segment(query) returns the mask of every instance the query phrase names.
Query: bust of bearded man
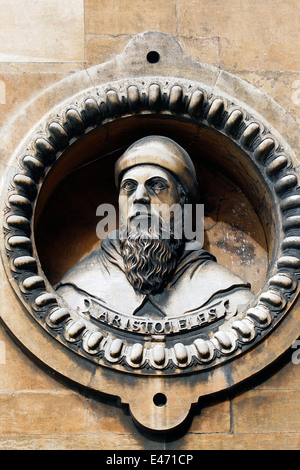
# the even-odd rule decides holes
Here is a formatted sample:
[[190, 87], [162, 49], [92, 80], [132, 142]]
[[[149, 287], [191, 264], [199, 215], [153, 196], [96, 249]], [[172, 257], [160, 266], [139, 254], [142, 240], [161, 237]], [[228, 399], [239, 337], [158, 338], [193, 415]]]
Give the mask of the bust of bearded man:
[[[228, 318], [238, 315], [255, 297], [249, 284], [225, 267], [218, 264], [214, 256], [202, 248], [201, 244], [195, 240], [187, 240], [182, 232], [182, 237], [174, 237], [174, 216], [171, 221], [169, 207], [182, 207], [186, 204], [195, 201], [198, 189], [196, 173], [192, 160], [184, 149], [171, 139], [159, 136], [151, 136], [141, 139], [130, 146], [115, 164], [115, 180], [119, 193], [119, 205], [120, 229], [101, 242], [100, 248], [94, 251], [68, 271], [56, 287], [57, 292], [70, 308], [84, 313], [84, 307], [92, 302], [96, 303], [99, 309], [107, 310], [116, 314], [154, 318], [174, 318], [202, 311], [214, 311], [220, 307]], [[171, 227], [169, 238], [163, 236], [166, 219]], [[154, 208], [162, 208], [158, 213]]]

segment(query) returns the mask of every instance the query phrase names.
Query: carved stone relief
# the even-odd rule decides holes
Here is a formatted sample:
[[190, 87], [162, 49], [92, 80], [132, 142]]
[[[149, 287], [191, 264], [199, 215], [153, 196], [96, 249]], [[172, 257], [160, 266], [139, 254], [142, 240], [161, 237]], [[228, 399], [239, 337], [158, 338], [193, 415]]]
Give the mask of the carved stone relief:
[[[122, 396], [122, 400], [130, 404], [133, 415], [144, 425], [153, 429], [169, 429], [183, 421], [192, 402], [189, 395], [179, 412], [172, 408], [176, 384], [170, 386], [168, 381], [172, 376], [183, 388], [185, 378], [192, 376], [193, 397], [202, 395], [197, 382], [207, 381], [207, 371], [214, 371], [218, 378], [219, 368], [257, 349], [275, 330], [277, 334], [297, 299], [299, 290], [300, 248], [300, 196], [297, 166], [294, 154], [282, 136], [257, 113], [240, 100], [203, 82], [187, 78], [179, 65], [178, 76], [168, 76], [166, 69], [160, 74], [139, 74], [132, 65], [131, 76], [85, 89], [60, 104], [38, 124], [14, 157], [18, 167], [7, 179], [3, 224], [3, 263], [13, 289], [35, 324], [65, 349], [75, 362], [95, 368], [101, 380], [105, 382], [101, 370], [108, 370], [112, 381], [120, 382], [120, 373], [129, 378], [132, 389], [144, 388], [154, 376], [160, 378], [159, 392], [166, 393], [171, 412], [164, 417], [160, 416], [150, 425], [150, 418], [141, 417], [142, 413], [137, 404]], [[270, 264], [265, 282], [258, 292], [253, 293], [248, 283], [218, 264], [210, 253], [197, 247], [181, 254], [163, 289], [147, 293], [133, 289], [120, 267], [124, 263], [119, 240], [108, 238], [102, 242], [102, 251], [98, 249], [74, 267], [54, 286], [48, 281], [40, 262], [35, 242], [36, 211], [43, 186], [67, 150], [102, 126], [133, 118], [150, 119], [157, 118], [177, 122], [219, 135], [239, 153], [238, 167], [247, 174], [259, 201], [258, 206], [269, 237]], [[186, 152], [169, 140], [173, 154], [166, 168], [160, 159], [165, 157], [161, 147], [157, 159], [152, 144], [161, 141], [151, 135], [150, 142], [144, 139], [116, 159], [116, 175], [135, 168], [136, 164], [128, 163], [132, 157], [140, 169], [147, 165], [169, 171], [180, 181], [186, 178], [180, 165], [173, 170], [174, 158]], [[184, 160], [189, 169], [189, 184], [195, 171], [191, 160]], [[162, 43], [174, 40], [152, 32]], [[96, 390], [107, 391], [107, 385], [96, 385]], [[138, 177], [133, 171], [129, 179], [135, 181]], [[144, 35], [134, 41], [144, 44]], [[98, 277], [101, 270], [107, 270], [106, 276]], [[139, 161], [145, 147], [147, 156]], [[190, 275], [197, 268], [198, 277]], [[153, 414], [161, 412], [154, 407]]]

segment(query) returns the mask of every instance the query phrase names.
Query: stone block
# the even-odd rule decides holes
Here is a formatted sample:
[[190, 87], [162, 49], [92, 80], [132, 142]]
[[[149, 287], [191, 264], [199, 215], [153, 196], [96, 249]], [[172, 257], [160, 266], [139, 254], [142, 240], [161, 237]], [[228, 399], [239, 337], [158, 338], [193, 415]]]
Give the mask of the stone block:
[[[13, 77], [12, 82], [6, 81], [6, 96], [10, 93], [14, 100], [5, 111], [6, 115], [5, 120], [12, 117], [9, 128], [2, 133], [0, 141], [0, 151], [1, 163], [8, 165], [15, 149], [31, 129], [36, 127], [40, 119], [69, 95], [75, 93], [79, 90], [92, 87], [93, 83], [85, 70], [81, 70], [78, 74], [58, 73], [55, 78], [55, 73], [44, 77], [43, 73], [35, 75], [23, 77], [24, 83], [20, 85], [23, 90], [18, 101], [16, 95], [18, 83], [22, 83], [22, 73]], [[1, 76], [4, 81], [7, 76], [5, 72]], [[45, 88], [46, 83], [48, 79], [50, 85]], [[1, 105], [5, 108], [7, 105]], [[4, 126], [6, 121], [3, 121]]]
[[299, 126], [300, 122], [300, 72], [283, 72], [257, 71], [255, 72], [239, 72], [239, 76], [260, 90], [268, 94], [294, 118]]
[[12, 2], [8, 0], [1, 0], [0, 5], [1, 10], [0, 27], [0, 62], [58, 62], [62, 61], [69, 62], [83, 61], [84, 55], [84, 0], [54, 0], [50, 2], [25, 0], [16, 0]]
[[178, 40], [184, 52], [191, 57], [195, 61], [219, 67], [220, 63], [220, 53], [219, 38], [215, 37], [201, 37], [197, 38], [195, 37], [191, 37], [179, 36]]
[[190, 429], [189, 427], [189, 432], [194, 433], [226, 433], [230, 432], [230, 403], [227, 399], [226, 401], [207, 406], [202, 409], [201, 412], [194, 417]]
[[300, 390], [252, 390], [234, 398], [232, 403], [233, 433], [274, 433], [278, 432], [289, 433], [293, 432], [300, 433]]
[[111, 35], [132, 34], [137, 34], [149, 30], [156, 30], [171, 34], [175, 34], [176, 30], [176, 0], [135, 0], [134, 2], [129, 0], [86, 0], [85, 5], [86, 29], [86, 34], [107, 34]]
[[89, 414], [89, 432], [92, 434], [104, 434], [108, 433], [123, 434], [132, 432], [137, 430], [132, 424], [132, 420], [130, 416], [126, 416], [123, 409], [115, 405], [111, 405], [100, 402], [89, 400], [88, 404]]
[[[21, 70], [12, 72], [7, 70], [3, 71], [2, 72], [0, 64], [0, 108], [1, 112], [0, 131], [9, 121], [16, 114], [22, 111], [29, 101], [45, 89], [61, 80], [67, 76], [69, 72], [63, 73], [55, 72], [49, 73], [45, 72], [21, 71]], [[2, 90], [2, 99], [1, 96], [1, 88]], [[1, 146], [3, 142], [1, 141]]]
[[87, 416], [84, 399], [74, 393], [28, 392], [9, 394], [4, 393], [0, 394], [0, 405], [1, 409], [0, 424], [0, 435], [30, 435], [71, 434], [73, 435], [86, 433], [87, 429]]
[[256, 387], [256, 389], [271, 390], [278, 390], [278, 393], [281, 393], [281, 390], [296, 390], [294, 391], [300, 390], [300, 366], [299, 362], [300, 354], [299, 346], [294, 348], [290, 348], [289, 352], [287, 353], [287, 357], [289, 357], [289, 361], [283, 366], [278, 368], [273, 374], [268, 375], [268, 371], [266, 371], [265, 380], [259, 383]]
[[130, 450], [132, 451], [145, 449], [142, 443], [139, 443], [136, 438], [130, 435], [118, 435], [117, 439], [115, 434], [105, 434], [97, 435], [81, 434], [77, 435], [71, 433], [67, 435], [46, 435], [42, 436], [38, 435], [12, 435], [0, 436], [0, 450]]
[[270, 70], [277, 71], [281, 70], [292, 71], [299, 69], [299, 52], [294, 45], [299, 44], [300, 34], [298, 25], [299, 11], [299, 3], [294, 0], [288, 0], [284, 2], [277, 0], [268, 0], [263, 2], [256, 0], [249, 2], [228, 2], [224, 0], [217, 0], [213, 2], [206, 0], [199, 2], [195, 0], [188, 1], [179, 0], [177, 8], [178, 26], [178, 33], [189, 36], [202, 37], [219, 37], [221, 50], [221, 64], [224, 68], [236, 70]]
[[130, 36], [128, 35], [113, 36], [109, 35], [87, 35], [86, 40], [86, 64], [88, 67], [100, 64], [114, 58], [118, 54], [122, 52], [127, 44], [130, 40]]
[[[17, 345], [6, 333], [3, 329], [3, 327], [0, 327], [0, 392], [13, 392], [25, 390], [37, 390], [41, 391], [50, 390], [64, 390], [64, 387], [53, 377], [49, 374], [46, 374], [43, 370], [24, 354]], [[21, 369], [23, 373], [19, 373]]]
[[184, 438], [179, 441], [176, 441], [167, 445], [167, 449], [171, 450], [175, 450], [179, 449], [188, 451], [191, 450], [260, 450], [298, 450], [300, 445], [300, 433], [254, 433], [240, 434], [220, 434], [216, 433], [208, 434], [187, 434]]

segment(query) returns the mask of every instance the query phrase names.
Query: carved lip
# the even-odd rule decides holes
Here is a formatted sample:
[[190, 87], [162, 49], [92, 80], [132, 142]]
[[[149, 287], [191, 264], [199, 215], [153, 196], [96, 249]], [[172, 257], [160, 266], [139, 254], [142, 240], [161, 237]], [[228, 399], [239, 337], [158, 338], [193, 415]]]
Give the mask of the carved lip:
[[138, 212], [137, 213], [130, 217], [129, 220], [132, 221], [134, 219], [151, 219], [152, 217], [150, 213], [146, 213]]

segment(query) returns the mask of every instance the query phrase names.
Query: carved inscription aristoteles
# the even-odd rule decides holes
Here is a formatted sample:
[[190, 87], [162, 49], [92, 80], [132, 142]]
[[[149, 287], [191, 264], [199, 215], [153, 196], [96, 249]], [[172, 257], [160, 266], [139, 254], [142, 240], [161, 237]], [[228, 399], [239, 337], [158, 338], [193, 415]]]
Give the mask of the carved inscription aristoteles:
[[[14, 288], [32, 315], [40, 325], [75, 352], [102, 365], [136, 373], [154, 373], [163, 369], [169, 374], [176, 369], [190, 372], [213, 366], [243, 351], [262, 338], [288, 311], [298, 292], [299, 253], [300, 199], [298, 180], [291, 161], [280, 141], [264, 125], [241, 106], [222, 96], [216, 96], [206, 87], [191, 81], [172, 78], [147, 77], [143, 79], [126, 80], [97, 88], [97, 94], [87, 93], [64, 106], [52, 117], [47, 119], [43, 126], [28, 144], [26, 153], [19, 157], [19, 169], [11, 180], [8, 192], [4, 229], [7, 262], [13, 278]], [[63, 151], [78, 137], [101, 124], [140, 113], [144, 115], [156, 113], [171, 117], [175, 115], [203, 126], [211, 127], [236, 143], [245, 153], [245, 157], [262, 177], [274, 200], [274, 210], [279, 213], [278, 240], [280, 245], [272, 274], [263, 290], [244, 314], [230, 324], [226, 330], [216, 328], [201, 330], [206, 326], [212, 324], [218, 325], [217, 320], [226, 316], [226, 308], [216, 306], [185, 316], [154, 321], [146, 318], [130, 318], [125, 315], [99, 311], [96, 306], [89, 303], [80, 311], [75, 311], [62, 303], [43, 275], [32, 241], [31, 222], [34, 215], [34, 205], [43, 177]], [[152, 343], [152, 337], [161, 336], [161, 344], [157, 345], [157, 337]], [[184, 339], [179, 335], [185, 332]]]
[[190, 315], [184, 315], [174, 318], [168, 317], [167, 319], [155, 320], [148, 318], [118, 314], [104, 310], [100, 306], [99, 310], [94, 305], [84, 312], [101, 323], [113, 326], [120, 329], [141, 334], [172, 334], [186, 331], [208, 325], [226, 316], [226, 308], [223, 302], [221, 300], [207, 308], [204, 308]]

